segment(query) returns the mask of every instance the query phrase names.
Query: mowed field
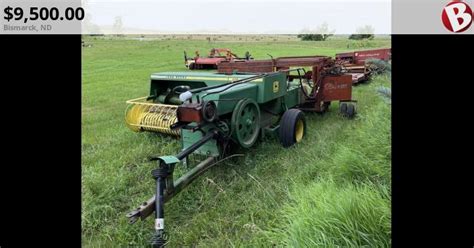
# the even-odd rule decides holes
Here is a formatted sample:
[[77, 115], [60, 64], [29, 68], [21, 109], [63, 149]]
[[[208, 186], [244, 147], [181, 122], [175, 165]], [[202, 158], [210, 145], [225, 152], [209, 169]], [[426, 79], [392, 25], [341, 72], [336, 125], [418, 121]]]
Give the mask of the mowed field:
[[[323, 115], [307, 114], [307, 134], [302, 142], [289, 149], [282, 148], [277, 138], [267, 138], [248, 150], [239, 150], [244, 156], [226, 161], [207, 172], [165, 205], [166, 228], [170, 235], [169, 247], [388, 247], [391, 243], [391, 105], [376, 91], [380, 86], [391, 87], [389, 75], [382, 75], [365, 84], [353, 87], [353, 98], [358, 100], [358, 116], [351, 121], [339, 116], [337, 103], [332, 104], [329, 112]], [[149, 155], [174, 155], [179, 149], [179, 140], [168, 136], [150, 133], [134, 133], [127, 128], [124, 122], [125, 100], [148, 95], [150, 74], [154, 72], [173, 71], [184, 71], [183, 50], [191, 54], [198, 49], [204, 55], [213, 47], [229, 48], [242, 57], [247, 50], [257, 59], [265, 59], [269, 56], [326, 55], [333, 56], [338, 52], [377, 47], [390, 47], [390, 38], [359, 42], [336, 37], [323, 42], [304, 42], [293, 39], [266, 39], [246, 41], [236, 36], [235, 40], [170, 39], [140, 39], [100, 37], [84, 37], [84, 41], [92, 47], [83, 47], [82, 110], [82, 239], [84, 247], [122, 247], [147, 245], [153, 232], [153, 217], [129, 226], [125, 214], [154, 194], [155, 184], [150, 172], [157, 164], [146, 161]], [[178, 168], [178, 174], [185, 170]]]

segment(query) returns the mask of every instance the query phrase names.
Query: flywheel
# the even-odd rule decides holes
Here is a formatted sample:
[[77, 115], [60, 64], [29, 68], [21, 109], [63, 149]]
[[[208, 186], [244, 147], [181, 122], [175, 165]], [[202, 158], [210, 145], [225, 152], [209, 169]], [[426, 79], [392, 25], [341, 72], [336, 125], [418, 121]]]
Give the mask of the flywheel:
[[232, 114], [231, 124], [232, 132], [233, 136], [242, 147], [247, 148], [251, 147], [256, 141], [258, 137], [260, 129], [260, 112], [258, 104], [254, 100], [250, 99], [241, 99], [237, 104]]

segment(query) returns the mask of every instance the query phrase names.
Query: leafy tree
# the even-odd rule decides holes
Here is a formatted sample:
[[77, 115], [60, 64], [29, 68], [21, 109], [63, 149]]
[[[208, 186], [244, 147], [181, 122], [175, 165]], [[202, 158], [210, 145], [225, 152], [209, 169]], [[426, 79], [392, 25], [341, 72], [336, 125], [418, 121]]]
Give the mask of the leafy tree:
[[302, 33], [297, 36], [299, 38], [304, 41], [324, 41], [326, 40], [335, 33], [335, 30], [330, 30], [328, 25], [325, 21], [324, 23], [317, 27], [316, 31], [303, 30]]
[[357, 28], [356, 33], [349, 36], [349, 39], [358, 40], [366, 39], [370, 39], [370, 40], [374, 38], [374, 29], [373, 27], [369, 25], [367, 25]]
[[299, 34], [297, 37], [304, 41], [323, 41], [324, 39], [323, 40], [323, 35], [319, 34]]

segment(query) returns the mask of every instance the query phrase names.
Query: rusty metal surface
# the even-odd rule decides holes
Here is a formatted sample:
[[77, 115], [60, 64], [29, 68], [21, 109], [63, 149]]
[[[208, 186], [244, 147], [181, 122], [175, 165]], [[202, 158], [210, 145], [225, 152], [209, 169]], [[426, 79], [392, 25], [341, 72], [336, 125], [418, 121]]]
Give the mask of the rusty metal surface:
[[[331, 57], [325, 56], [319, 56], [304, 56], [282, 57], [266, 60], [238, 61], [223, 61], [218, 66], [218, 73], [230, 74], [238, 72], [243, 73], [261, 73], [284, 70], [293, 67], [311, 67], [311, 71], [307, 71], [303, 77], [312, 80], [314, 85], [311, 92], [304, 93], [305, 103], [300, 108], [308, 111], [323, 112], [327, 110], [329, 102], [334, 101], [342, 101], [351, 100], [352, 92], [353, 75], [350, 73], [331, 73], [330, 71], [340, 67], [342, 64], [337, 64]], [[345, 70], [353, 73], [360, 72], [364, 75], [365, 70], [365, 66], [347, 64], [350, 68]], [[359, 74], [353, 78], [358, 82], [362, 80]], [[295, 76], [289, 76], [290, 79]]]
[[283, 57], [279, 57], [274, 59], [262, 60], [240, 61], [223, 61], [218, 64], [218, 72], [220, 73], [231, 74], [235, 72], [248, 73], [262, 73], [283, 70], [293, 67], [319, 66], [321, 67], [328, 64], [331, 64], [333, 61], [330, 57], [326, 56], [320, 56], [316, 55], [314, 56], [301, 56]]
[[287, 67], [304, 66], [308, 66], [321, 65], [326, 64], [332, 61], [333, 60], [329, 57], [325, 56], [319, 56], [315, 55], [317, 56], [303, 56], [285, 57], [281, 57], [274, 59], [275, 67]]
[[258, 73], [272, 72], [273, 70], [273, 61], [271, 60], [247, 60], [245, 61], [222, 61], [222, 62], [218, 64], [217, 68], [219, 73], [231, 74], [235, 72]]
[[365, 65], [349, 64], [344, 64], [343, 66], [345, 70], [349, 73], [367, 73], [367, 69]]
[[391, 58], [391, 48], [383, 48], [381, 49], [377, 49], [363, 50], [350, 52], [340, 53], [336, 54], [335, 59], [336, 57], [336, 61], [345, 61], [345, 62], [354, 64], [363, 65], [367, 59], [379, 59], [385, 61], [389, 61]]
[[354, 52], [345, 52], [347, 53], [342, 53], [336, 54], [335, 59], [338, 60], [346, 60], [350, 59], [352, 60], [354, 56]]
[[226, 60], [226, 58], [221, 58], [223, 57], [217, 58], [207, 58], [199, 57], [194, 59], [196, 64], [209, 65], [216, 65], [221, 62]]
[[363, 82], [367, 80], [368, 78], [366, 74], [364, 73], [347, 73], [347, 74], [352, 76], [352, 83], [355, 84]]
[[376, 49], [356, 51], [336, 54], [336, 63], [344, 68], [344, 71], [348, 74], [352, 75], [353, 85], [368, 80], [371, 76], [371, 72], [368, 65], [367, 66], [366, 60], [371, 59], [377, 59], [385, 61], [389, 61], [391, 58], [391, 48], [385, 48], [381, 49]]
[[239, 57], [228, 48], [212, 48], [209, 53], [207, 57], [200, 56], [199, 50], [194, 53], [196, 54], [194, 58], [188, 58], [185, 51], [185, 64], [191, 61], [194, 67], [189, 69], [206, 69], [217, 68], [217, 65], [223, 61], [236, 61], [252, 59], [251, 57], [241, 58]]
[[189, 103], [187, 104], [183, 104], [179, 106], [177, 112], [178, 120], [182, 122], [196, 122], [198, 123], [202, 121], [202, 117], [201, 112], [202, 105], [197, 103]]
[[346, 75], [334, 76], [327, 76], [323, 78], [322, 83], [322, 96], [319, 100], [324, 102], [328, 101], [332, 101], [339, 100], [337, 101], [352, 100], [352, 75]]
[[389, 48], [385, 49], [376, 49], [360, 51], [355, 51], [354, 54], [355, 63], [358, 64], [362, 64], [368, 59], [379, 59], [384, 61], [388, 61], [391, 57], [391, 50], [392, 49]]

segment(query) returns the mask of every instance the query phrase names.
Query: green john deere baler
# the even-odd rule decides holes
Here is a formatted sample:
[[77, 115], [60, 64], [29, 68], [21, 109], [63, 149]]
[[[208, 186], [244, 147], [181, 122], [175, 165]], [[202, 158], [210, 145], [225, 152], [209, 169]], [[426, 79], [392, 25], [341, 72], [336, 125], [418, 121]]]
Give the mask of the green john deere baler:
[[[282, 145], [287, 148], [302, 140], [306, 132], [306, 124], [304, 114], [298, 107], [309, 111], [314, 104], [328, 105], [337, 95], [346, 112], [349, 107], [354, 113], [355, 109], [351, 101], [351, 76], [338, 74], [337, 70], [322, 70], [318, 71], [319, 80], [313, 80], [304, 75], [310, 75], [302, 69], [297, 69], [257, 74], [222, 74], [187, 72], [171, 73], [157, 73], [152, 75], [149, 96], [129, 101], [126, 116], [127, 125], [134, 131], [149, 131], [180, 135], [182, 148], [178, 154], [152, 157], [151, 160], [157, 162], [157, 168], [151, 172], [156, 182], [156, 195], [127, 215], [131, 223], [147, 217], [155, 212], [155, 233], [152, 243], [155, 247], [162, 247], [166, 242], [166, 236], [164, 232], [164, 203], [174, 196], [205, 171], [222, 160], [229, 157], [229, 146], [233, 144], [245, 148], [251, 148], [259, 138], [268, 135], [277, 135]], [[173, 180], [173, 172], [176, 165], [186, 161], [191, 154], [203, 154], [205, 158], [177, 180]]]

